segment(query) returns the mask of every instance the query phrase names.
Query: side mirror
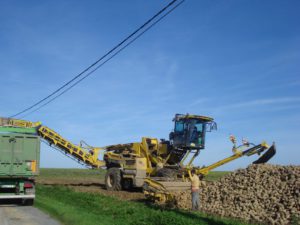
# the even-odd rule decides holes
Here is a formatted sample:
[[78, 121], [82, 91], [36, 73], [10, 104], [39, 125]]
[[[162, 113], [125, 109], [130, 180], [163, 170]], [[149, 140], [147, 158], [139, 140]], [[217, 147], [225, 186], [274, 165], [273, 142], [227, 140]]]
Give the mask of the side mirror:
[[212, 128], [210, 129], [214, 130], [217, 130], [217, 123], [216, 122], [212, 122]]
[[207, 123], [206, 126], [206, 132], [211, 132], [213, 130], [217, 130], [217, 123], [215, 122], [209, 122], [211, 123]]

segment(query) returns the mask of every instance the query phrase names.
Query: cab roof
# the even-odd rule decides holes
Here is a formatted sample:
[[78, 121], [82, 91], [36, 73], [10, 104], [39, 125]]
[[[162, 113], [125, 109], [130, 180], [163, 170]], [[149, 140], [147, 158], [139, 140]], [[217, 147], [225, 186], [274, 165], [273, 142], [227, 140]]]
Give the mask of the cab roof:
[[209, 122], [214, 120], [213, 118], [205, 116], [199, 115], [183, 114], [176, 114], [174, 120], [179, 120], [194, 119], [200, 120], [207, 121]]

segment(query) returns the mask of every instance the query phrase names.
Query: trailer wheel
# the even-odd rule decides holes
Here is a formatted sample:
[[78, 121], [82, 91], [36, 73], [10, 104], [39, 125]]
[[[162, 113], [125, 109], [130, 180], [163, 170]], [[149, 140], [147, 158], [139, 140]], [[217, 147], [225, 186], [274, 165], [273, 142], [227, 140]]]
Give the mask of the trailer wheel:
[[33, 206], [34, 204], [34, 199], [22, 199], [22, 205], [25, 206]]
[[122, 189], [121, 181], [122, 181], [120, 169], [118, 168], [112, 168], [108, 169], [105, 177], [105, 181], [106, 189], [109, 190], [118, 191]]

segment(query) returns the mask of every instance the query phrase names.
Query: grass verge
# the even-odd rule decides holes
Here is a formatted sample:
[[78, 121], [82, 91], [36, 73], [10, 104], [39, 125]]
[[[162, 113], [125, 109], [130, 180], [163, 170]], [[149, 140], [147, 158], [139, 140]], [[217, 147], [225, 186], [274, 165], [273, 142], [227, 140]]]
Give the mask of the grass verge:
[[199, 225], [206, 224], [221, 225], [225, 224], [238, 225], [247, 224], [236, 220], [216, 217], [200, 213], [192, 213], [187, 211], [177, 210], [163, 209], [156, 206], [138, 202], [122, 201], [112, 197], [97, 194], [76, 192], [69, 188], [58, 186], [49, 186], [37, 185], [37, 196], [35, 206], [46, 212], [66, 225], [110, 225], [165, 225], [169, 224], [176, 225]]

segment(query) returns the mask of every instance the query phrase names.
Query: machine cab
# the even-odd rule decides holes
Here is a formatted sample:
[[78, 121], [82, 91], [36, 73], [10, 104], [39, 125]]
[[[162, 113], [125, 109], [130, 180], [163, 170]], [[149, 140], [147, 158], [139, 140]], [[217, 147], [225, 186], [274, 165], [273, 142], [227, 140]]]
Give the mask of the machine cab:
[[205, 149], [205, 133], [217, 128], [216, 123], [212, 120], [214, 119], [209, 117], [203, 116], [193, 115], [185, 114], [187, 115], [180, 114], [176, 114], [173, 120], [175, 123], [174, 131], [170, 133], [170, 140], [175, 148], [182, 149]]

